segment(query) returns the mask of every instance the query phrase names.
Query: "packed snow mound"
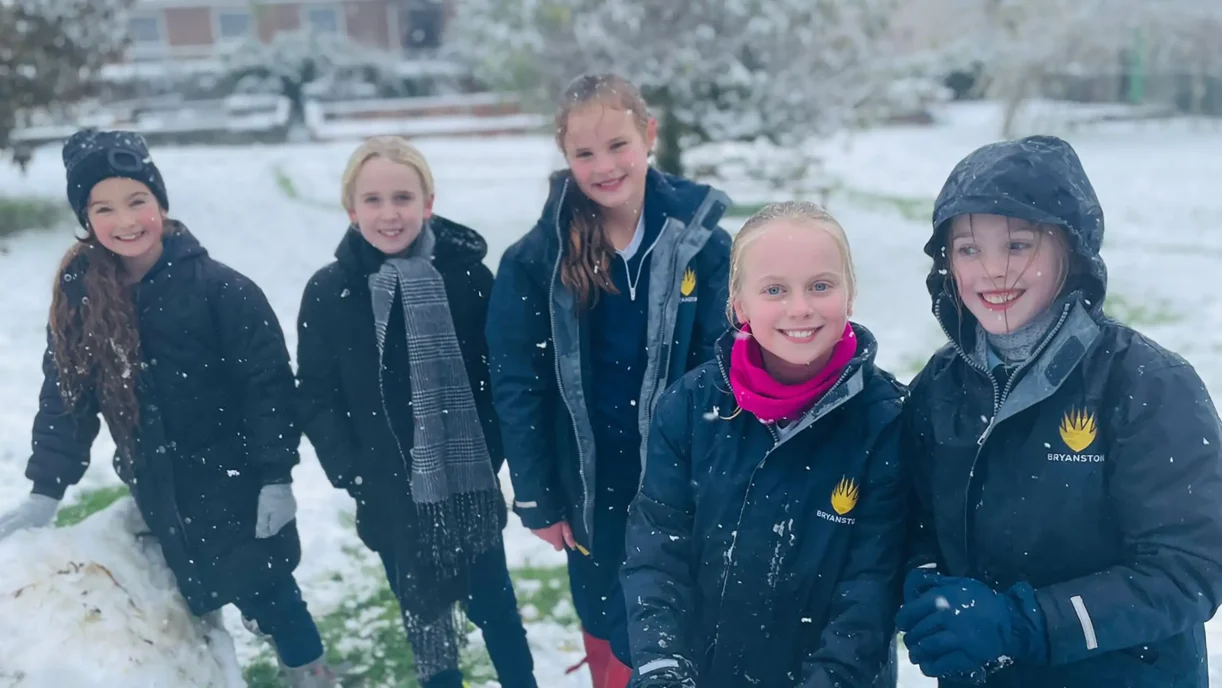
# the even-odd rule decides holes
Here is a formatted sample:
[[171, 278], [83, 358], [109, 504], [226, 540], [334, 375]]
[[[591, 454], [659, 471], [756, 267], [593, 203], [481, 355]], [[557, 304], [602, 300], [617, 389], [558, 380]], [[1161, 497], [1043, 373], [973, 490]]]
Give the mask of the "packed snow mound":
[[0, 688], [187, 687], [230, 688], [245, 686], [237, 662], [234, 645], [216, 612], [202, 619], [193, 616], [178, 591], [157, 543], [145, 534], [147, 529], [133, 500], [129, 496], [73, 527], [21, 531], [0, 542]]

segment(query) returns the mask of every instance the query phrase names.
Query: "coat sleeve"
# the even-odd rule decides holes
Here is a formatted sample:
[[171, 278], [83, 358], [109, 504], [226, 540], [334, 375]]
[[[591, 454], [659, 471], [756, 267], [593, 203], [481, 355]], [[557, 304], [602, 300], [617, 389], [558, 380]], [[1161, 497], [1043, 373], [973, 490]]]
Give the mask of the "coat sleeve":
[[1125, 395], [1128, 401], [1108, 428], [1115, 434], [1105, 448], [1109, 469], [1109, 510], [1122, 532], [1129, 561], [1100, 572], [1038, 589], [1035, 594], [1046, 621], [1051, 663], [1059, 665], [1118, 649], [1154, 642], [1186, 631], [1211, 619], [1222, 600], [1222, 455], [1222, 424], [1203, 384], [1193, 369], [1181, 361], [1158, 369], [1149, 364], [1133, 380]]
[[339, 356], [326, 332], [327, 324], [321, 299], [324, 288], [315, 276], [306, 286], [298, 316], [297, 329], [297, 416], [302, 430], [314, 448], [320, 464], [331, 483], [339, 489], [349, 489], [353, 476], [353, 467], [358, 445], [342, 389]]
[[250, 464], [258, 470], [264, 484], [291, 483], [291, 471], [298, 461], [299, 432], [295, 416], [295, 383], [285, 339], [278, 319], [262, 291], [254, 282], [234, 271], [229, 271], [213, 285], [212, 306], [218, 330], [228, 382], [236, 387], [236, 396], [240, 400], [243, 435]]
[[693, 529], [695, 508], [691, 484], [690, 427], [690, 403], [679, 382], [670, 388], [659, 401], [651, 425], [647, 459], [641, 487], [630, 508], [626, 533], [626, 562], [620, 572], [625, 599], [629, 601], [628, 628], [632, 659], [641, 681], [669, 685], [683, 685], [696, 679], [688, 622], [698, 602], [693, 575]]
[[727, 315], [731, 239], [725, 230], [718, 226], [709, 239], [705, 250], [712, 251], [711, 268], [706, 275], [700, 276], [698, 310], [695, 337], [688, 366], [688, 371], [695, 368], [714, 357], [716, 342], [730, 325]]
[[554, 439], [555, 405], [559, 399], [554, 368], [548, 297], [545, 289], [530, 279], [510, 248], [502, 258], [489, 301], [486, 331], [493, 399], [500, 422], [503, 452], [509, 465], [514, 494], [514, 510], [528, 529], [539, 529], [567, 519], [555, 460]]
[[494, 471], [498, 474], [505, 461], [501, 428], [493, 400], [486, 331], [489, 303], [494, 282], [491, 271], [481, 263], [472, 267], [469, 273], [470, 296], [467, 302], [451, 306], [467, 310], [462, 316], [470, 325], [458, 333], [460, 347], [463, 352], [466, 370]]
[[90, 463], [91, 447], [100, 430], [99, 407], [92, 389], [86, 389], [75, 407], [69, 408], [60, 392], [58, 375], [48, 333], [48, 346], [43, 356], [42, 365], [44, 379], [39, 398], [39, 407], [34, 420], [32, 435], [32, 452], [27, 465], [26, 477], [33, 481], [33, 493], [61, 500], [68, 486], [74, 485], [82, 479]]
[[924, 371], [913, 380], [910, 395], [901, 412], [901, 451], [909, 468], [906, 472], [909, 507], [905, 571], [932, 563], [936, 564], [940, 570], [945, 570], [940, 557], [934, 524], [931, 486], [929, 481], [932, 473], [927, 464], [932, 455], [929, 445], [929, 408], [922, 380], [926, 377]]
[[895, 615], [900, 603], [903, 574], [907, 489], [900, 449], [901, 425], [897, 411], [879, 435], [871, 451], [865, 480], [860, 490], [860, 502], [854, 510], [856, 517], [849, 554], [828, 611], [828, 623], [819, 635], [818, 646], [808, 658], [803, 688], [829, 688], [833, 686], [870, 686], [890, 659]]

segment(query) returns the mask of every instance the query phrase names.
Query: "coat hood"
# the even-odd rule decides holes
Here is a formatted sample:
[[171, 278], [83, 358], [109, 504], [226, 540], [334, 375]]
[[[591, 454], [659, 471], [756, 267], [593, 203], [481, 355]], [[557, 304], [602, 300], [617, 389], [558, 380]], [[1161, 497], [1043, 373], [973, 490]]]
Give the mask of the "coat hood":
[[935, 311], [950, 334], [974, 328], [975, 320], [965, 309], [957, 307], [956, 298], [946, 286], [950, 276], [947, 249], [947, 235], [953, 218], [966, 214], [995, 214], [1063, 228], [1071, 254], [1069, 275], [1062, 293], [1081, 291], [1084, 305], [1092, 315], [1101, 315], [1107, 282], [1107, 270], [1100, 253], [1104, 232], [1103, 211], [1078, 155], [1067, 141], [1051, 136], [1032, 136], [1026, 138], [989, 144], [971, 153], [953, 169], [936, 200], [933, 215], [933, 234], [923, 249], [934, 261], [926, 281]]

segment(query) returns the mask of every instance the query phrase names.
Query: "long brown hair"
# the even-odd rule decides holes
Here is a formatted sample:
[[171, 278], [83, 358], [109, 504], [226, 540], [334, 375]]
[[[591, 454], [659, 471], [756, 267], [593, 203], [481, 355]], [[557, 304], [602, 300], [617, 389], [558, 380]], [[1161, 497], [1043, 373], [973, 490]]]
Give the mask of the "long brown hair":
[[[568, 250], [563, 252], [560, 274], [562, 283], [573, 293], [579, 308], [588, 308], [597, 303], [599, 291], [619, 293], [612, 281], [610, 265], [616, 250], [603, 229], [602, 215], [599, 206], [578, 189], [573, 189], [570, 206]], [[624, 78], [613, 73], [583, 75], [571, 82], [562, 95], [555, 117], [556, 143], [563, 154], [570, 115], [577, 108], [596, 102], [607, 107], [631, 113], [642, 136], [646, 135], [650, 116], [647, 105], [637, 88]]]
[[139, 416], [139, 407], [136, 388], [141, 358], [139, 334], [131, 291], [124, 284], [123, 269], [118, 256], [101, 245], [93, 232], [87, 230], [87, 237], [79, 239], [66, 253], [57, 272], [50, 313], [51, 344], [61, 395], [69, 407], [74, 409], [90, 394], [94, 395], [121, 454], [131, 457]]

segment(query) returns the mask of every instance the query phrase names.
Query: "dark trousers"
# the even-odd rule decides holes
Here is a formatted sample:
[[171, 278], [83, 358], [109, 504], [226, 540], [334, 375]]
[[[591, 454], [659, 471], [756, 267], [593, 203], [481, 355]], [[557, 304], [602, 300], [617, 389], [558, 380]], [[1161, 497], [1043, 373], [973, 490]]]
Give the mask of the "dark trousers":
[[[502, 688], [537, 688], [533, 672], [533, 660], [507, 565], [505, 551], [502, 545], [481, 554], [470, 568], [466, 609], [467, 616], [481, 631]], [[440, 672], [427, 681], [425, 688], [462, 688], [463, 677], [458, 668]], [[391, 558], [383, 554], [382, 558], [394, 595], [400, 597], [394, 563]]]
[[321, 658], [323, 647], [319, 632], [294, 578], [290, 576], [276, 586], [234, 601], [246, 622], [255, 624], [258, 632], [269, 636], [276, 649], [282, 663], [289, 667], [299, 667]]
[[596, 638], [610, 642], [612, 651], [618, 661], [632, 667], [627, 632], [627, 607], [620, 581], [619, 573], [626, 558], [625, 543], [628, 505], [635, 494], [636, 480], [619, 480], [620, 485], [614, 487], [600, 477], [600, 485], [607, 486], [599, 490], [595, 500], [595, 517], [593, 525], [593, 548], [588, 556], [576, 550], [567, 550], [570, 587], [575, 609], [584, 631]]

